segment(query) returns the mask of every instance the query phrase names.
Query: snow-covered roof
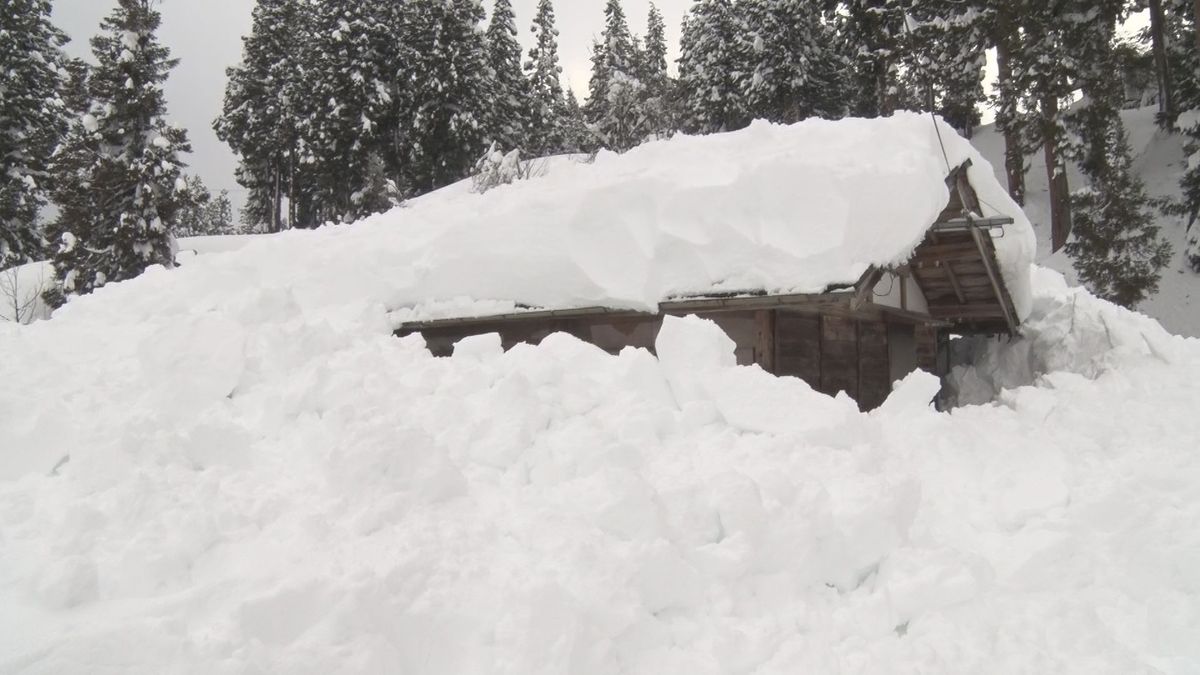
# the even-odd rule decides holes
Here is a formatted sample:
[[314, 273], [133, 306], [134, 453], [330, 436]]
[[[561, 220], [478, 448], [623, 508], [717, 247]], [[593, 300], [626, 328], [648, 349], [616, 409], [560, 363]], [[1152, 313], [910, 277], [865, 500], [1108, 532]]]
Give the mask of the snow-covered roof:
[[[119, 294], [125, 312], [159, 314], [180, 298], [218, 308], [228, 301], [223, 279], [236, 279], [243, 287], [288, 293], [303, 312], [345, 312], [351, 305], [384, 308], [392, 323], [501, 314], [526, 308], [561, 309], [598, 306], [653, 311], [664, 299], [751, 290], [779, 293], [812, 293], [857, 280], [869, 266], [905, 262], [948, 202], [947, 170], [970, 159], [969, 177], [988, 216], [1005, 215], [1015, 220], [996, 241], [1002, 272], [1021, 319], [1029, 309], [1028, 272], [1035, 245], [1028, 221], [999, 185], [988, 162], [948, 126], [941, 124], [944, 156], [931, 116], [903, 113], [884, 119], [813, 120], [787, 126], [758, 123], [738, 132], [649, 143], [621, 155], [602, 153], [591, 164], [557, 157], [536, 177], [475, 195], [462, 183], [411, 201], [404, 206], [353, 224], [262, 237], [233, 252], [188, 259], [182, 268], [119, 286], [158, 285], [153, 294], [112, 287], [99, 295]], [[72, 303], [81, 313], [94, 301]]]
[[1022, 314], [1034, 242], [1029, 224], [995, 179], [989, 164], [949, 126], [941, 124], [941, 144], [931, 116], [903, 113], [884, 119], [813, 120], [790, 126], [757, 123], [739, 132], [650, 143], [620, 156], [604, 152], [591, 164], [560, 162], [542, 177], [505, 186], [479, 196], [460, 187], [430, 195], [358, 225], [360, 238], [377, 237], [387, 243], [371, 249], [372, 266], [407, 268], [392, 304], [406, 320], [491, 314], [513, 307], [564, 308], [596, 306], [651, 310], [668, 298], [750, 290], [784, 293], [819, 293], [832, 285], [854, 283], [870, 265], [904, 263], [947, 203], [949, 169], [971, 159], [969, 178], [992, 215], [1005, 215], [1016, 221], [997, 243], [1006, 278]]

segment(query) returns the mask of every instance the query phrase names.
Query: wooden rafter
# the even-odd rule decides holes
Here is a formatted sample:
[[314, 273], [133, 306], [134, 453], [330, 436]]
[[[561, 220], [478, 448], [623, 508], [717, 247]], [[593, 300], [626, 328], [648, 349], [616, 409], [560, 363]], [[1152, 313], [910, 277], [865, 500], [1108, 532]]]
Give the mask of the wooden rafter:
[[966, 304], [966, 299], [957, 276], [954, 271], [952, 262], [947, 262], [943, 267], [947, 278], [951, 285], [959, 304]]
[[1015, 335], [1017, 331], [1017, 321], [1016, 316], [1005, 291], [998, 272], [995, 267], [995, 260], [990, 240], [985, 240], [982, 231], [977, 228], [971, 228], [971, 234], [977, 246], [986, 271], [1010, 334]]

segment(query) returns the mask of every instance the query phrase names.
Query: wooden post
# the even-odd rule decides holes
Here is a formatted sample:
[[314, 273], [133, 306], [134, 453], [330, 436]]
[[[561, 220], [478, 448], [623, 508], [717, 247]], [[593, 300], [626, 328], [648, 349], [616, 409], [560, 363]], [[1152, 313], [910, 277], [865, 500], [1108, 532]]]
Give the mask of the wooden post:
[[776, 373], [776, 314], [775, 310], [757, 310], [755, 314], [755, 324], [756, 330], [755, 334], [754, 361], [767, 372]]

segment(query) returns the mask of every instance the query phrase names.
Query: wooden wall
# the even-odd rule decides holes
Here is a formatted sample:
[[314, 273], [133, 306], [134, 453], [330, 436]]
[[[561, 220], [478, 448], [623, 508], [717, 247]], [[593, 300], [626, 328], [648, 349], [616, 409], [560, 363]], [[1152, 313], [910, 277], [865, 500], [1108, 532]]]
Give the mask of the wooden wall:
[[819, 391], [833, 395], [843, 390], [857, 401], [863, 410], [872, 409], [882, 403], [890, 393], [895, 376], [891, 363], [900, 356], [893, 353], [895, 349], [912, 349], [913, 341], [889, 340], [889, 324], [879, 321], [831, 315], [814, 315], [778, 310], [776, 321], [775, 374], [800, 377]]
[[[878, 320], [780, 309], [698, 313], [702, 317], [714, 320], [735, 341], [739, 365], [757, 364], [772, 373], [802, 378], [817, 390], [832, 395], [845, 390], [865, 411], [877, 407], [890, 395], [892, 384], [916, 367], [941, 375], [938, 329], [920, 325], [888, 323]], [[454, 343], [465, 336], [498, 332], [506, 349], [520, 342], [537, 343], [553, 332], [566, 332], [615, 354], [627, 346], [653, 350], [662, 319], [654, 316], [595, 316], [581, 317], [499, 321], [432, 328], [422, 331], [431, 352], [439, 356], [451, 355]]]

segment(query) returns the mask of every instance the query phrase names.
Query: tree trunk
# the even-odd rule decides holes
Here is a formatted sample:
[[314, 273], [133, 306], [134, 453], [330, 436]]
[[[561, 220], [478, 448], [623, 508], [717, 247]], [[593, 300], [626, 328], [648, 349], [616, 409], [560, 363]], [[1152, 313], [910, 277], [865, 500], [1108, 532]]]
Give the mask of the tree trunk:
[[1005, 153], [1005, 167], [1009, 194], [1017, 204], [1024, 206], [1026, 189], [1024, 153], [1015, 119], [1017, 102], [1011, 86], [1012, 78], [1012, 69], [1010, 52], [1012, 35], [1008, 33], [996, 42], [997, 50], [997, 62], [999, 73], [1000, 110], [997, 116], [997, 123], [1004, 135]]
[[1045, 95], [1042, 100], [1043, 145], [1048, 181], [1051, 212], [1051, 234], [1052, 252], [1060, 250], [1066, 243], [1070, 233], [1070, 217], [1069, 186], [1066, 171], [1058, 152], [1056, 126], [1059, 113], [1059, 101], [1055, 95]]
[[1195, 34], [1195, 39], [1196, 49], [1200, 52], [1200, 0], [1194, 0], [1193, 15], [1193, 19]]
[[1152, 48], [1159, 91], [1158, 103], [1160, 122], [1165, 128], [1173, 127], [1178, 114], [1175, 108], [1174, 93], [1170, 73], [1166, 47], [1165, 30], [1165, 22], [1162, 5], [1162, 0], [1149, 0], [1151, 26]]
[[273, 233], [281, 231], [281, 201], [282, 197], [281, 186], [281, 176], [282, 168], [277, 161], [275, 168], [272, 202], [272, 210], [270, 227], [269, 231]]

